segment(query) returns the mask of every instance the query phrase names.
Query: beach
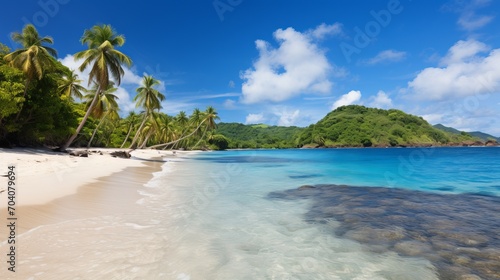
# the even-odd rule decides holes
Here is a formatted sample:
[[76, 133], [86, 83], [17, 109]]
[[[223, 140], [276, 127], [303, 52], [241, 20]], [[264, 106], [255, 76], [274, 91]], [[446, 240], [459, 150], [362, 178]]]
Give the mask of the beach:
[[[137, 150], [131, 152], [131, 159], [113, 157], [109, 154], [118, 149], [93, 149], [88, 157], [78, 157], [42, 149], [0, 149], [1, 175], [9, 173], [8, 166], [15, 166], [15, 193], [8, 194], [7, 178], [3, 176], [0, 190], [6, 190], [0, 194], [0, 217], [3, 224], [15, 223], [15, 234], [9, 233], [4, 225], [0, 233], [1, 271], [2, 279], [29, 279], [34, 276], [38, 279], [55, 279], [54, 274], [60, 265], [77, 256], [66, 255], [63, 249], [57, 250], [53, 244], [77, 248], [81, 247], [90, 249], [92, 242], [99, 239], [84, 231], [89, 230], [96, 232], [91, 220], [108, 219], [114, 217], [129, 216], [140, 210], [138, 201], [143, 197], [139, 192], [166, 161], [177, 158], [171, 151]], [[16, 258], [14, 268], [17, 272], [7, 273], [6, 264], [11, 245], [15, 245]], [[14, 212], [9, 216], [7, 207], [13, 195], [15, 203], [9, 210]], [[119, 231], [115, 228], [117, 236], [126, 233], [126, 230]], [[90, 262], [82, 261], [80, 265], [85, 266]], [[44, 259], [37, 264], [32, 261]], [[64, 274], [58, 274], [65, 280]], [[183, 153], [177, 151], [177, 156]], [[66, 276], [75, 276], [70, 273]], [[72, 250], [76, 253], [80, 250]]]
[[[1, 279], [171, 279], [175, 280], [220, 279], [498, 279], [499, 223], [498, 173], [489, 171], [499, 168], [497, 148], [438, 148], [427, 150], [407, 148], [403, 149], [321, 149], [215, 151], [192, 155], [188, 152], [136, 150], [130, 159], [111, 158], [104, 149], [102, 155], [95, 151], [85, 158], [28, 150], [0, 152], [2, 163], [7, 159], [16, 164], [18, 193], [16, 201], [25, 201], [15, 208], [15, 220], [2, 207], [0, 235]], [[7, 271], [11, 241], [8, 224], [15, 221], [15, 273]], [[76, 163], [72, 166], [53, 170], [50, 163], [63, 165], [67, 158]], [[426, 157], [411, 165], [399, 159], [411, 159], [420, 152]], [[76, 180], [81, 180], [81, 186], [75, 184], [73, 190], [58, 191]], [[36, 192], [43, 182], [52, 193]], [[9, 200], [3, 192], [2, 204], [7, 205]], [[59, 178], [54, 170], [64, 171]], [[37, 194], [44, 203], [37, 203]]]

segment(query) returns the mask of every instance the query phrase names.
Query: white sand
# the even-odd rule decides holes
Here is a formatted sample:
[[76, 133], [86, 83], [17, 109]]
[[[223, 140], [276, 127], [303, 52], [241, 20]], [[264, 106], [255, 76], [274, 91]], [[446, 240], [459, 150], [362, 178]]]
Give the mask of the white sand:
[[[16, 206], [44, 204], [59, 198], [77, 193], [77, 189], [86, 184], [94, 182], [97, 178], [104, 177], [123, 170], [128, 167], [139, 167], [144, 165], [142, 160], [115, 158], [108, 154], [119, 149], [104, 149], [94, 148], [90, 151], [102, 151], [103, 155], [92, 153], [87, 157], [77, 157], [62, 153], [57, 153], [46, 150], [28, 149], [0, 149], [0, 175], [7, 175], [9, 165], [16, 165]], [[172, 151], [140, 150], [136, 150], [131, 153], [133, 158], [150, 159], [156, 157], [172, 156]], [[7, 207], [7, 191], [0, 193], [0, 209]], [[0, 176], [0, 192], [7, 189], [7, 178]]]

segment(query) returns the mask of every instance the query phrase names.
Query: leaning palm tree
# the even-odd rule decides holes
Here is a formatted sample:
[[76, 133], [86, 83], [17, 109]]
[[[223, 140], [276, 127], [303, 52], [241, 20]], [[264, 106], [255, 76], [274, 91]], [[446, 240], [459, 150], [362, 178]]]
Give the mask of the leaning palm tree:
[[136, 107], [141, 107], [145, 110], [144, 113], [143, 120], [136, 133], [129, 148], [129, 149], [133, 148], [136, 143], [146, 121], [155, 109], [159, 111], [162, 108], [161, 103], [165, 98], [165, 96], [154, 88], [161, 84], [160, 82], [151, 76], [145, 75], [142, 81], [142, 86], [136, 89], [137, 95], [133, 98], [136, 103]]
[[59, 92], [60, 94], [69, 98], [75, 97], [81, 99], [83, 98], [83, 93], [87, 90], [82, 86], [79, 84], [82, 82], [78, 77], [78, 75], [73, 71], [75, 70], [71, 70], [70, 74], [68, 75], [63, 76], [58, 87]]
[[121, 146], [120, 147], [121, 149], [125, 145], [129, 138], [130, 134], [136, 123], [138, 116], [134, 111], [130, 111], [128, 116], [124, 120], [125, 125], [129, 126], [128, 127], [128, 131], [124, 140]]
[[64, 151], [69, 147], [80, 132], [93, 110], [103, 90], [108, 88], [110, 81], [110, 73], [115, 82], [118, 87], [121, 82], [121, 78], [124, 74], [122, 63], [129, 67], [132, 63], [130, 58], [115, 48], [125, 44], [125, 36], [116, 34], [115, 30], [109, 25], [97, 25], [86, 31], [82, 37], [81, 42], [88, 45], [88, 49], [75, 54], [75, 59], [83, 59], [83, 62], [79, 68], [80, 71], [84, 71], [88, 66], [92, 65], [89, 77], [89, 85], [94, 82], [97, 86], [96, 93], [81, 122], [75, 132], [61, 148]]
[[43, 37], [40, 37], [35, 27], [31, 24], [27, 24], [23, 29], [21, 33], [16, 32], [12, 34], [13, 41], [22, 45], [22, 48], [14, 51], [6, 55], [4, 59], [9, 65], [22, 71], [26, 77], [24, 95], [25, 97], [27, 92], [29, 83], [36, 78], [36, 79], [41, 80], [44, 74], [44, 71], [51, 68], [55, 65], [54, 57], [58, 56], [56, 50], [44, 44], [53, 44], [53, 39], [47, 36]]
[[[187, 139], [198, 133], [199, 133], [200, 129], [205, 122], [209, 120], [206, 116], [206, 114], [202, 112], [197, 108], [195, 109], [194, 109], [193, 113], [190, 118], [190, 122], [193, 130], [188, 134], [172, 141], [166, 143], [158, 144], [149, 147], [147, 148], [153, 149], [158, 148], [167, 147], [170, 145], [175, 144], [185, 139]], [[217, 114], [216, 112], [215, 115]]]
[[[103, 122], [107, 118], [116, 118], [118, 115], [118, 105], [117, 101], [118, 97], [113, 94], [118, 89], [113, 87], [113, 83], [110, 83], [107, 90], [101, 93], [96, 105], [94, 107], [92, 113], [93, 117], [100, 119], [99, 123], [95, 128], [89, 141], [87, 147], [90, 147], [94, 137], [95, 137], [96, 133]], [[95, 86], [94, 89], [90, 91], [91, 92], [84, 97], [87, 99], [87, 108], [90, 107], [91, 102], [94, 100], [94, 97], [97, 93], [97, 89]]]
[[205, 123], [205, 128], [201, 136], [198, 141], [194, 146], [194, 147], [198, 146], [205, 136], [208, 130], [209, 131], [216, 129], [216, 125], [215, 121], [220, 119], [217, 112], [216, 111], [212, 106], [208, 106], [206, 110], [202, 113], [203, 115], [203, 123]]

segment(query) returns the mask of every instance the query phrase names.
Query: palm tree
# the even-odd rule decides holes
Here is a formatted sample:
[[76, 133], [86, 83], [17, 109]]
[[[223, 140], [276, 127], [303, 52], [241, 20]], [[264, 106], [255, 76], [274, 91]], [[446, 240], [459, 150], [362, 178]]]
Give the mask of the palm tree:
[[212, 106], [208, 106], [205, 111], [204, 114], [204, 119], [206, 120], [206, 124], [208, 129], [211, 130], [215, 129], [217, 127], [215, 121], [220, 119], [217, 112], [216, 111]]
[[25, 97], [27, 92], [29, 83], [36, 78], [41, 81], [45, 70], [52, 68], [55, 64], [54, 57], [58, 56], [56, 50], [44, 44], [53, 44], [53, 40], [50, 36], [40, 37], [35, 27], [31, 24], [27, 24], [23, 29], [21, 33], [16, 32], [12, 34], [12, 40], [22, 45], [22, 48], [8, 54], [3, 58], [9, 65], [22, 71], [26, 76], [24, 95]]
[[[114, 87], [114, 83], [109, 83], [108, 88], [100, 93], [96, 103], [93, 107], [91, 112], [91, 116], [95, 118], [100, 118], [110, 109], [117, 109], [118, 105], [117, 101], [118, 97], [114, 94], [118, 89]], [[86, 104], [86, 110], [89, 109], [97, 93], [98, 86], [94, 85], [93, 89], [89, 91], [89, 93], [84, 97]]]
[[[93, 117], [101, 119], [94, 130], [90, 140], [87, 147], [89, 148], [98, 129], [107, 117], [113, 118], [117, 118], [118, 114], [118, 106], [117, 101], [118, 97], [112, 93], [117, 92], [117, 88], [113, 88], [113, 83], [109, 83], [107, 90], [102, 92], [96, 104], [91, 112]], [[94, 98], [97, 93], [97, 87], [94, 87], [94, 89], [90, 91], [91, 92], [84, 97], [87, 99], [87, 110], [94, 99]]]
[[130, 135], [130, 134], [136, 123], [138, 116], [134, 111], [130, 111], [128, 117], [124, 119], [125, 124], [128, 125], [128, 131], [123, 143], [122, 144], [120, 147], [120, 148], [124, 148], [123, 147], [127, 141]]
[[[180, 137], [183, 137], [186, 132], [187, 132], [189, 128], [188, 126], [189, 122], [189, 118], [187, 116], [185, 111], [181, 111], [175, 116], [175, 120], [181, 131], [181, 133]], [[182, 143], [181, 142], [177, 142], [172, 148], [176, 148], [178, 144], [182, 145]]]
[[[166, 147], [170, 145], [175, 144], [194, 135], [199, 132], [200, 129], [205, 122], [209, 120], [209, 118], [207, 118], [207, 114], [202, 112], [197, 108], [195, 108], [190, 118], [190, 122], [193, 128], [193, 131], [187, 135], [166, 143], [158, 144], [148, 147], [151, 149]], [[218, 119], [217, 114], [214, 109], [213, 111], [210, 111], [210, 118]]]
[[145, 75], [142, 81], [142, 86], [136, 89], [137, 95], [133, 98], [136, 103], [136, 107], [141, 107], [145, 110], [144, 113], [143, 120], [137, 131], [129, 148], [129, 149], [133, 148], [136, 143], [144, 125], [147, 119], [155, 109], [159, 111], [162, 108], [161, 103], [165, 98], [165, 96], [154, 88], [160, 84], [160, 82], [151, 76]]
[[84, 98], [83, 97], [82, 91], [83, 93], [87, 90], [82, 86], [79, 84], [82, 82], [79, 78], [78, 80], [78, 76], [74, 71], [72, 69], [69, 75], [62, 76], [61, 83], [58, 88], [60, 94], [69, 97], [67, 98], [75, 97], [80, 99]]
[[216, 128], [216, 124], [215, 121], [220, 119], [217, 112], [216, 111], [212, 106], [208, 106], [206, 110], [202, 113], [203, 117], [203, 121], [205, 124], [205, 129], [197, 143], [193, 146], [196, 147], [202, 141], [208, 131], [210, 131]]
[[83, 71], [92, 64], [92, 68], [89, 75], [89, 85], [94, 82], [97, 86], [96, 93], [81, 122], [74, 133], [61, 149], [64, 151], [69, 147], [81, 130], [92, 112], [103, 89], [107, 89], [110, 82], [110, 73], [115, 82], [118, 87], [121, 82], [121, 77], [125, 74], [121, 64], [129, 66], [133, 63], [130, 58], [115, 48], [125, 44], [125, 37], [122, 35], [117, 35], [114, 29], [109, 25], [97, 25], [86, 31], [82, 37], [81, 42], [88, 45], [88, 49], [75, 54], [75, 59], [82, 59], [84, 60], [78, 70]]

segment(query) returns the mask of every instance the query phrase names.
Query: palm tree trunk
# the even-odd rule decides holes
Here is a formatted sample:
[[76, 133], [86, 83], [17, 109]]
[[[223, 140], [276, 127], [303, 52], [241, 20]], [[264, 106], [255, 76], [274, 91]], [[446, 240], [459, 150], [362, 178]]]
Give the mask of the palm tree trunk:
[[148, 133], [148, 134], [143, 142], [139, 147], [139, 149], [143, 149], [146, 145], [149, 139], [152, 134], [153, 130], [151, 129]]
[[161, 148], [159, 147], [167, 146], [173, 144], [190, 137], [198, 131], [198, 130], [204, 122], [203, 120], [194, 131], [184, 137], [182, 137], [174, 141], [169, 142], [167, 143], [159, 144], [148, 147], [150, 149]]
[[123, 147], [127, 141], [129, 137], [133, 127], [133, 124], [131, 124], [127, 134], [124, 141], [120, 147], [120, 148], [124, 148]]
[[101, 91], [101, 87], [100, 84], [93, 99], [88, 109], [81, 122], [77, 128], [75, 132], [68, 140], [60, 149], [62, 151], [66, 151], [67, 149], [73, 142], [78, 135], [85, 124], [97, 102], [99, 95], [100, 97]]
[[202, 140], [208, 128], [208, 126], [206, 126], [204, 131], [202, 135], [198, 141], [193, 147], [197, 147], [198, 145]]
[[138, 139], [138, 137], [147, 119], [148, 114], [146, 112], [145, 115], [141, 124], [136, 133], [130, 146], [129, 145], [129, 149], [133, 149], [133, 147], [137, 141]]
[[98, 124], [94, 130], [87, 146], [87, 148], [90, 148], [92, 142], [98, 129], [101, 125], [103, 122], [103, 121], [106, 117], [108, 113], [105, 113], [107, 114], [103, 116], [100, 120]]

